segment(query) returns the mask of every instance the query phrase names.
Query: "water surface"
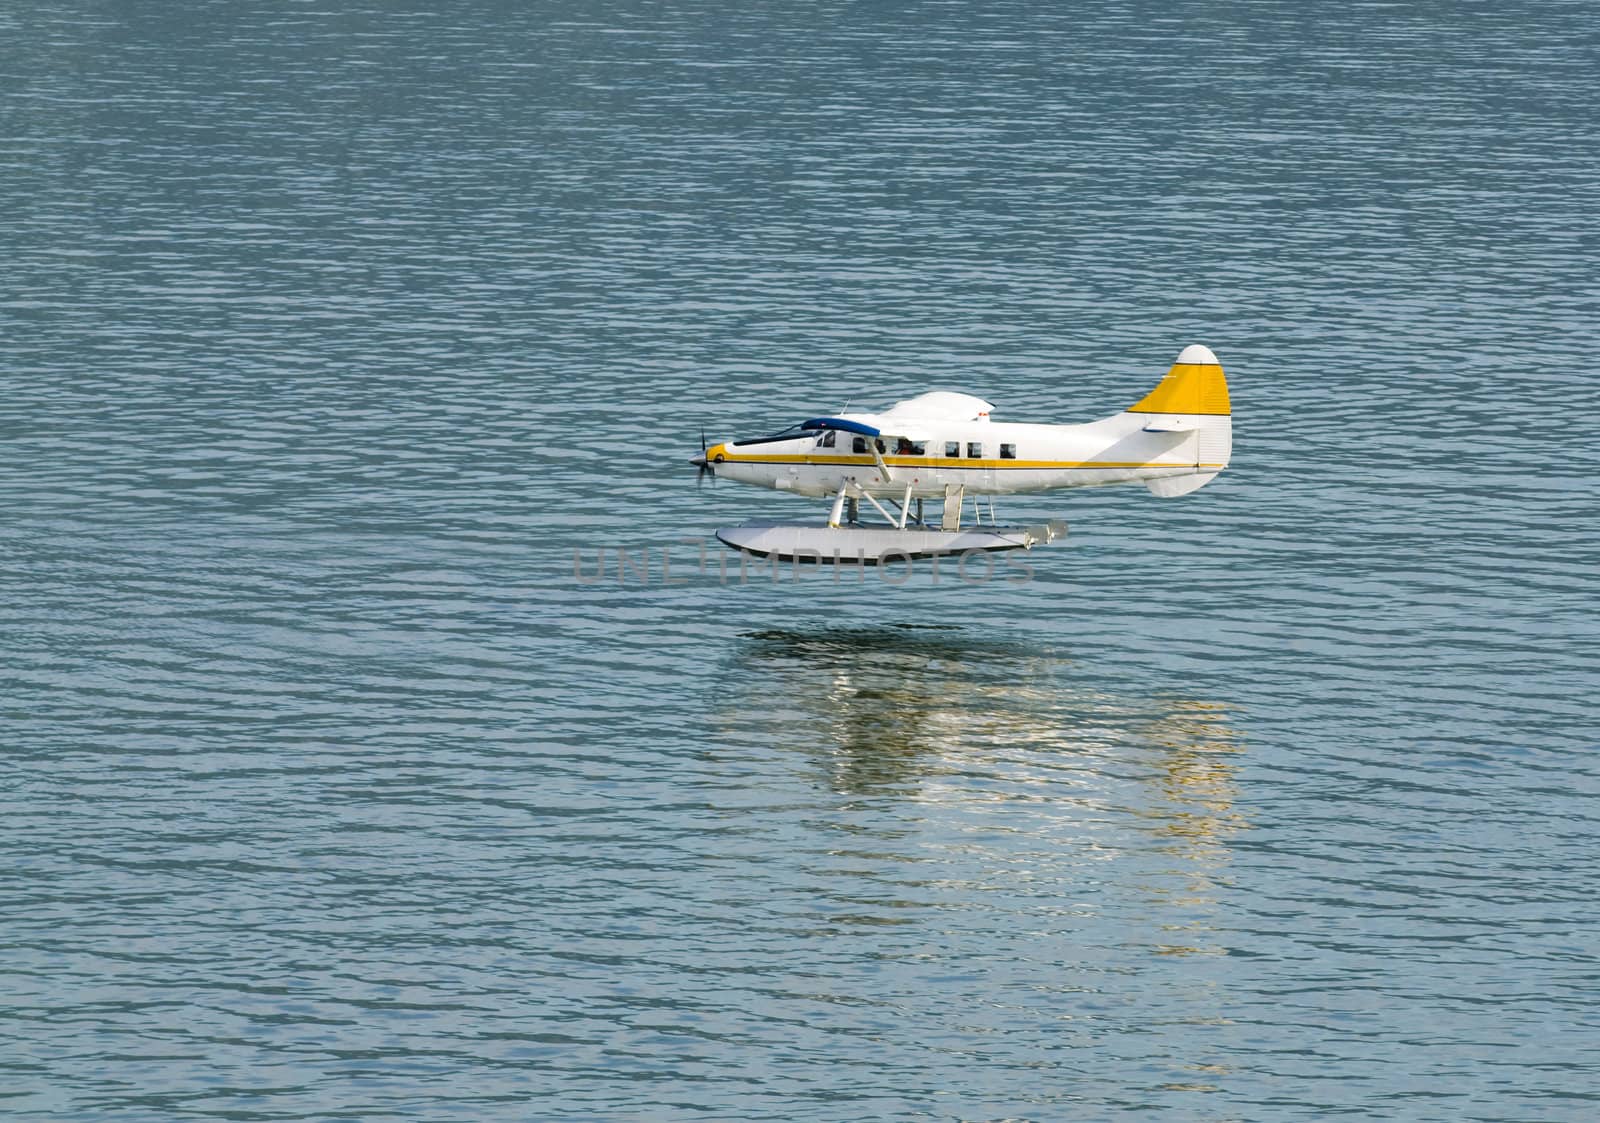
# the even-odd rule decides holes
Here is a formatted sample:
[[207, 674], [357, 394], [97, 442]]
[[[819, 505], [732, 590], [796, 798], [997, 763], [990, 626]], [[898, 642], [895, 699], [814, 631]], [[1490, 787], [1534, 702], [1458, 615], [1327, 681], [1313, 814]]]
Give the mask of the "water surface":
[[[471, 4], [441, 10], [240, 2], [167, 7], [39, 2], [0, 12], [0, 515], [0, 711], [5, 715], [0, 1105], [15, 1120], [1130, 1119], [1590, 1120], [1596, 1109], [1596, 518], [1585, 423], [1596, 311], [1597, 40], [1589, 4], [1043, 6]], [[718, 579], [684, 540], [753, 516], [819, 516], [817, 504], [693, 479], [697, 444], [941, 387], [984, 394], [1006, 419], [1088, 421], [1136, 401], [1188, 342], [1209, 344], [1227, 366], [1237, 418], [1234, 464], [1207, 489], [1171, 502], [1121, 489], [1002, 502], [1002, 518], [1066, 517], [1070, 541], [1029, 557], [1028, 580]], [[572, 562], [618, 546], [651, 554], [650, 579], [578, 581]]]

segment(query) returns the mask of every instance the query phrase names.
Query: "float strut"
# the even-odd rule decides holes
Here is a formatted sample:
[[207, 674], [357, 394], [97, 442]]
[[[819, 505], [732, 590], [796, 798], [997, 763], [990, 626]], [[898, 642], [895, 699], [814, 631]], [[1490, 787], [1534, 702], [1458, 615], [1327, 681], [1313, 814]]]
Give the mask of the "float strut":
[[[896, 519], [875, 499], [871, 493], [863, 491], [862, 494], [867, 500], [889, 524], [896, 525]], [[890, 503], [894, 502], [891, 498]]]

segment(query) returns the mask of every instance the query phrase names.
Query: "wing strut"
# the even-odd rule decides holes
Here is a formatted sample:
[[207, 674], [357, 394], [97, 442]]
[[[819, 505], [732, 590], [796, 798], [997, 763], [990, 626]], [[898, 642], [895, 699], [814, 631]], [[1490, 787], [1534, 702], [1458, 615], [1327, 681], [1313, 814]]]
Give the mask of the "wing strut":
[[892, 478], [889, 468], [886, 463], [875, 439], [869, 438], [869, 442], [875, 462], [883, 477], [884, 482], [890, 482]]

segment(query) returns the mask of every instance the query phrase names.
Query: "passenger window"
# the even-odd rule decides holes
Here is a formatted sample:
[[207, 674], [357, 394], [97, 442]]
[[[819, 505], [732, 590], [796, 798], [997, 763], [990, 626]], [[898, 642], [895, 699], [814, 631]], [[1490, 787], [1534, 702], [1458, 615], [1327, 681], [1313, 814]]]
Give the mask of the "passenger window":
[[825, 433], [822, 442], [823, 447], [830, 448], [835, 447], [836, 441], [836, 433], [830, 430]]
[[882, 454], [886, 452], [887, 448], [884, 442], [880, 439], [874, 439], [874, 444], [878, 453]]
[[959, 441], [947, 441], [945, 444], [945, 456], [949, 458], [956, 458], [960, 456], [961, 447]]
[[926, 442], [915, 442], [903, 437], [898, 440], [895, 451], [897, 455], [924, 455], [926, 450]]
[[967, 454], [968, 458], [982, 458], [983, 454], [983, 447], [981, 442], [968, 442], [967, 447]]
[[921, 456], [926, 454], [927, 441], [918, 441], [916, 442], [910, 442], [910, 454], [913, 455]]
[[852, 443], [852, 452], [858, 454], [863, 454], [867, 452], [867, 445], [864, 437], [858, 436], [853, 438]]
[[1016, 459], [1016, 447], [1014, 443], [1002, 443], [1000, 446], [1000, 459]]

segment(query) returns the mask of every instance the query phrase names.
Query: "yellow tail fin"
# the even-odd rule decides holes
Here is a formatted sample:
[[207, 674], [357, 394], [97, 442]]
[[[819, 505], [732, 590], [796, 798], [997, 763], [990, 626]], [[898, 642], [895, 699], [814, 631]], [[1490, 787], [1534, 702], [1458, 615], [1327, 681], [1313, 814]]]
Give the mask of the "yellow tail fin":
[[1192, 345], [1185, 348], [1167, 374], [1154, 390], [1126, 411], [1141, 413], [1229, 416], [1231, 412], [1228, 390], [1223, 370], [1215, 355], [1203, 345]]

